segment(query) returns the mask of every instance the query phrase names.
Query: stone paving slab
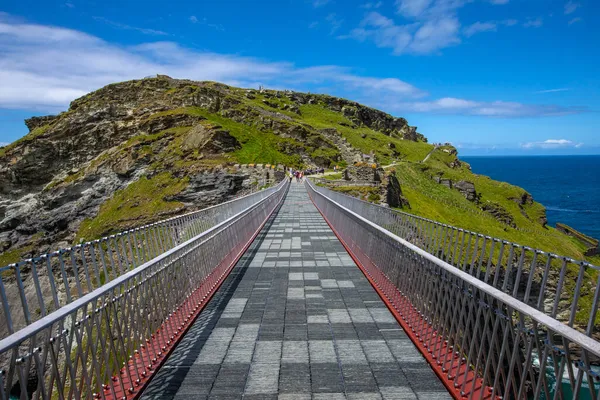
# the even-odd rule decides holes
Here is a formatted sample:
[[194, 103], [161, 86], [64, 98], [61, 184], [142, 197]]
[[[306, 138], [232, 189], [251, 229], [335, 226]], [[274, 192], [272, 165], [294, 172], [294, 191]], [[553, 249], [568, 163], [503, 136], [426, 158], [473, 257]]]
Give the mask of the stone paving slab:
[[311, 202], [303, 185], [293, 183], [282, 207], [229, 277], [183, 341], [144, 394], [145, 399], [277, 399], [281, 400], [330, 399], [451, 399], [450, 395], [407, 336]]

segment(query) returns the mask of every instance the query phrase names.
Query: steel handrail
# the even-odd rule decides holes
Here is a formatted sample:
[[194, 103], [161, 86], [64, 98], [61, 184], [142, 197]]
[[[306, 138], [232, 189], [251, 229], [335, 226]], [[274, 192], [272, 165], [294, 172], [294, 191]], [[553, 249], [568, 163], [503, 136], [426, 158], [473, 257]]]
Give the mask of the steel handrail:
[[309, 182], [313, 190], [326, 195], [339, 203], [378, 225], [465, 272], [564, 323], [583, 331], [589, 336], [600, 335], [600, 325], [598, 320], [598, 308], [600, 304], [600, 268], [587, 262], [570, 258], [446, 224], [391, 208], [381, 206], [319, 186]]
[[402, 238], [372, 222], [340, 204], [326, 195], [315, 191], [317, 193], [347, 213], [376, 230], [380, 233], [398, 242], [405, 247], [442, 268], [447, 272], [468, 283], [489, 294], [493, 297], [514, 308], [530, 316], [538, 322], [547, 326], [551, 327], [562, 334], [573, 342], [578, 342], [587, 350], [595, 352], [600, 356], [600, 343], [593, 339], [551, 317], [484, 282], [458, 269], [454, 266], [440, 259]]
[[21, 389], [21, 397], [27, 398], [33, 393], [26, 393], [29, 378], [36, 375], [38, 384], [33, 394], [39, 398], [49, 398], [57, 395], [61, 398], [82, 397], [120, 398], [138, 393], [172, 348], [220, 285], [271, 214], [282, 201], [289, 185], [283, 181], [269, 195], [216, 225], [118, 277], [5, 338], [0, 341], [0, 356], [5, 367], [0, 372], [0, 399], [4, 399], [15, 384]]
[[282, 181], [278, 185], [224, 202], [220, 204], [128, 230], [31, 258], [0, 268], [0, 338], [5, 337], [54, 311], [166, 251], [208, 229], [252, 204], [265, 198], [286, 184]]
[[[600, 376], [592, 367], [591, 356], [600, 357], [600, 343], [588, 336], [501, 290], [461, 270], [337, 202], [308, 182], [307, 187], [314, 203], [358, 264], [382, 296], [406, 331], [447, 386], [454, 398], [516, 398], [565, 398], [569, 390], [578, 396], [587, 390], [595, 400], [599, 394], [595, 382]], [[587, 389], [583, 388], [584, 376], [587, 377]]]

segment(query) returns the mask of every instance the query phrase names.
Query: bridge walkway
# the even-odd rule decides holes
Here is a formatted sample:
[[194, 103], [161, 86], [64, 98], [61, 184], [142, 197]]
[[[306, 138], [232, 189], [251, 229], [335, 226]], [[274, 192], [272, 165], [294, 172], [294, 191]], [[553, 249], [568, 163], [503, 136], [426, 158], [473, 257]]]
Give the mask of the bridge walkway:
[[271, 219], [145, 391], [142, 399], [362, 399], [450, 399], [450, 395], [391, 314], [312, 203], [303, 185], [293, 183], [281, 208]]

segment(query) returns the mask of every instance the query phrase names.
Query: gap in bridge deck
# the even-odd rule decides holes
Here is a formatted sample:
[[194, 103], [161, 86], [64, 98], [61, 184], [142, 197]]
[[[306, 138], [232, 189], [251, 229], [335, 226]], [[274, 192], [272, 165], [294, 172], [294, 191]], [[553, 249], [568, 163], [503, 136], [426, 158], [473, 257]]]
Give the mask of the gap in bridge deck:
[[407, 399], [434, 400], [451, 398], [442, 384], [399, 325], [311, 202], [302, 184], [293, 183], [282, 207], [266, 226], [146, 390], [142, 399], [356, 399]]

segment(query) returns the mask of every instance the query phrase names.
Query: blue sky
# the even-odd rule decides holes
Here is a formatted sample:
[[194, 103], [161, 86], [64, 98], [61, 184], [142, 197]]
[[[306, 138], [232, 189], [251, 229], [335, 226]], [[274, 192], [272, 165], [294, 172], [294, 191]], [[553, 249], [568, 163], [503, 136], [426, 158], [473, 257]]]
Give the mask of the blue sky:
[[111, 82], [133, 79], [160, 73], [179, 78], [215, 80], [238, 86], [280, 88], [333, 94], [362, 102], [406, 119], [433, 142], [453, 142], [463, 154], [600, 154], [600, 47], [600, 3], [595, 0], [268, 0], [258, 2], [237, 0], [191, 1], [160, 1], [4, 0], [0, 5], [0, 142], [8, 143], [28, 133], [22, 119], [66, 110], [71, 100]]

